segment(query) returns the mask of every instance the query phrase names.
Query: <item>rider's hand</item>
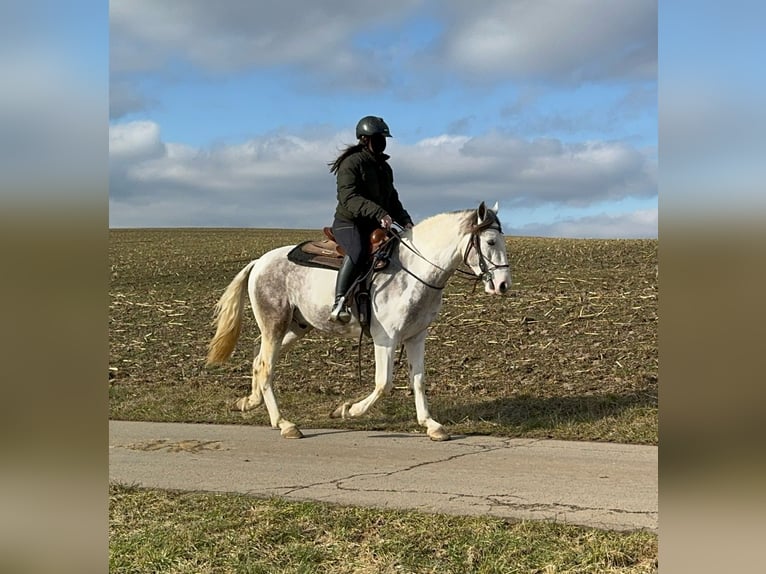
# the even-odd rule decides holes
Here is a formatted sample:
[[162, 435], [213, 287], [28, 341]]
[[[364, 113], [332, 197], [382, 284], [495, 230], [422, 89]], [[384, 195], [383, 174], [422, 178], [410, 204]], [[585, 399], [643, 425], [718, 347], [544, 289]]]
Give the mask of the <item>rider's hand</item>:
[[381, 219], [380, 224], [384, 229], [388, 229], [392, 226], [393, 222], [391, 216], [387, 214]]

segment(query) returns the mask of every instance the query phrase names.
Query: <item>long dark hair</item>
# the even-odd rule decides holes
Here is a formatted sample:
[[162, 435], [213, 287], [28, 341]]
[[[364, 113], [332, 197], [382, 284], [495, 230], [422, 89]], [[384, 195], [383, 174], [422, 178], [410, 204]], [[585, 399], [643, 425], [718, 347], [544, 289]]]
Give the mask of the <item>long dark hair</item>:
[[365, 144], [361, 142], [359, 143], [347, 146], [345, 150], [341, 152], [339, 156], [332, 162], [328, 163], [328, 166], [330, 166], [330, 172], [336, 175], [343, 160], [354, 153], [363, 150], [365, 146]]

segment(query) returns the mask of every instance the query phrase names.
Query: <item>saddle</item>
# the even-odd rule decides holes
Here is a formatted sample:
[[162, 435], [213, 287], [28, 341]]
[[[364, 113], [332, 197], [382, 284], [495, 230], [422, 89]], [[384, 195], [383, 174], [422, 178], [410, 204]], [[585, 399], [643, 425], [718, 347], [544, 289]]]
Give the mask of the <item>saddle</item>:
[[[299, 244], [288, 253], [288, 260], [301, 265], [339, 270], [346, 251], [335, 240], [331, 227], [323, 227], [323, 233], [325, 238], [321, 240], [309, 240]], [[387, 265], [389, 259], [377, 257], [379, 250], [388, 238], [388, 233], [383, 228], [378, 228], [369, 235], [369, 246], [370, 260], [375, 262], [375, 269], [380, 270]]]

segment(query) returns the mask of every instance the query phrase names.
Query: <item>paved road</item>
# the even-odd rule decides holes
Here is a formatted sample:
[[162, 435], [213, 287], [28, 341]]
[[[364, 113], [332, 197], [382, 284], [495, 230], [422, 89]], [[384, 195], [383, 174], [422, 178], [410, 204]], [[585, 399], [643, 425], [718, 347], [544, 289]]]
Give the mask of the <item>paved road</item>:
[[423, 435], [369, 431], [317, 430], [303, 429], [305, 440], [282, 440], [278, 431], [262, 427], [244, 426], [110, 421], [110, 481], [166, 489], [245, 493], [261, 497], [279, 496], [289, 499], [467, 515], [483, 515], [516, 519], [544, 519], [614, 530], [658, 529], [657, 469], [657, 447], [478, 436], [456, 436], [450, 442], [434, 443]]

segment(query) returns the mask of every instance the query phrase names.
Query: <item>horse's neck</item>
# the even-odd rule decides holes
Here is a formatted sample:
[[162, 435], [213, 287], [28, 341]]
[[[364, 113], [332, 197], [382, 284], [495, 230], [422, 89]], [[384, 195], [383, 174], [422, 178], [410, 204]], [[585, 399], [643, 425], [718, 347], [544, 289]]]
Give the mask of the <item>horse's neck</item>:
[[411, 247], [418, 252], [414, 253], [405, 247], [400, 249], [401, 262], [409, 268], [416, 269], [433, 280], [447, 280], [454, 272], [461, 263], [463, 251], [468, 238], [465, 233], [461, 231], [462, 226], [455, 219], [458, 214], [443, 214], [425, 221], [412, 229], [409, 241]]

